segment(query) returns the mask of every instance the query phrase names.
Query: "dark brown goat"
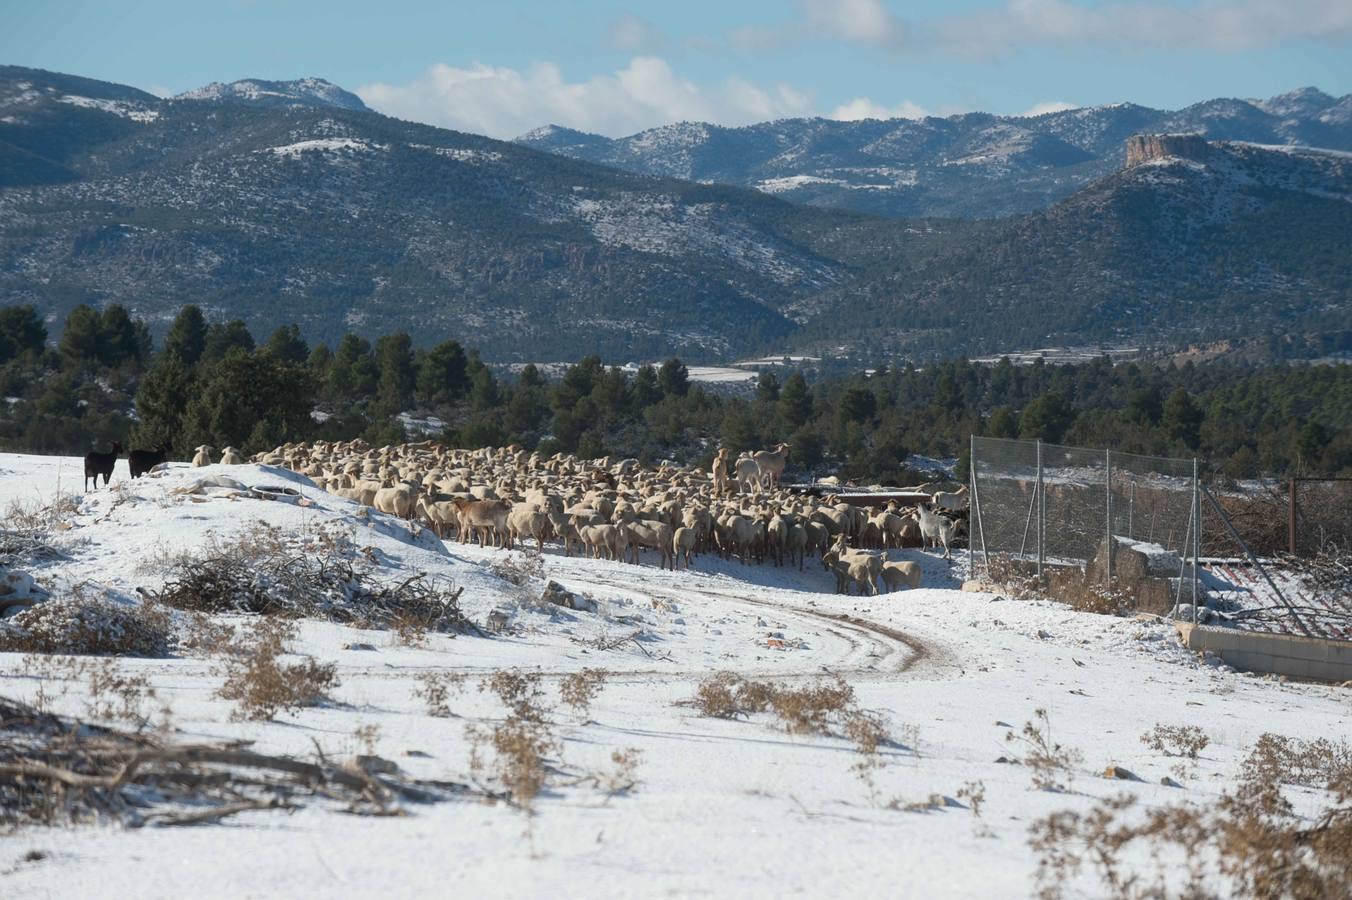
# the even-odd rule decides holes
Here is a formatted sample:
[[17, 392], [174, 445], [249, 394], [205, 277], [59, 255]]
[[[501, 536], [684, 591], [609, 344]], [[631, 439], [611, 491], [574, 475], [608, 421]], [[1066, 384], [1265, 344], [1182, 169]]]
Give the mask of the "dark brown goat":
[[95, 490], [98, 488], [98, 479], [101, 474], [104, 480], [104, 487], [108, 484], [116, 462], [123, 449], [119, 442], [113, 441], [111, 452], [107, 453], [92, 451], [87, 454], [84, 461], [85, 491], [89, 490], [89, 479], [93, 477]]
[[132, 450], [128, 455], [128, 459], [131, 477], [136, 478], [152, 469], [166, 460], [172, 448], [168, 441], [163, 441], [156, 450]]

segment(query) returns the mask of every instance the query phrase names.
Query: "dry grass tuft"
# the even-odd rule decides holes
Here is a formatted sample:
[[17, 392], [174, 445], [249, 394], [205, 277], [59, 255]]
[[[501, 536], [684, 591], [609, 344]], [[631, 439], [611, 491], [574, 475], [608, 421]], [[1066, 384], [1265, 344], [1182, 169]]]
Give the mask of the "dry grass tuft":
[[[1257, 743], [1245, 761], [1239, 786], [1205, 807], [1169, 806], [1134, 814], [1135, 799], [1128, 795], [1103, 800], [1086, 813], [1062, 811], [1035, 822], [1029, 843], [1039, 856], [1038, 877], [1041, 898], [1064, 897], [1068, 884], [1089, 862], [1106, 891], [1111, 898], [1228, 896], [1309, 898], [1352, 897], [1352, 770], [1347, 745], [1325, 741], [1304, 742], [1266, 733]], [[1330, 794], [1330, 801], [1313, 816], [1299, 816], [1280, 790], [1282, 784], [1318, 784]], [[1123, 856], [1138, 845], [1150, 851], [1153, 879], [1127, 869]], [[1165, 881], [1166, 872], [1185, 879], [1183, 886]]]
[[1034, 720], [1024, 723], [1021, 733], [1007, 732], [1006, 740], [1021, 746], [1025, 752], [1020, 761], [1032, 770], [1032, 783], [1035, 789], [1062, 792], [1068, 790], [1076, 768], [1084, 759], [1079, 751], [1063, 747], [1052, 740], [1050, 721], [1046, 710], [1038, 708], [1035, 712]]
[[225, 681], [218, 693], [220, 697], [237, 702], [236, 718], [269, 721], [281, 710], [291, 711], [318, 704], [327, 698], [328, 692], [339, 684], [335, 664], [318, 662], [308, 657], [300, 663], [282, 663], [279, 658], [285, 654], [285, 641], [294, 635], [294, 625], [273, 619], [262, 619], [248, 637], [238, 640], [224, 660]]
[[559, 686], [560, 701], [574, 710], [579, 716], [586, 717], [589, 713], [591, 704], [603, 689], [610, 673], [605, 668], [585, 668], [563, 678]]
[[1209, 743], [1209, 738], [1199, 726], [1177, 726], [1156, 724], [1152, 730], [1141, 735], [1140, 741], [1149, 748], [1167, 756], [1184, 757], [1191, 760], [1196, 760], [1199, 754]]
[[428, 714], [434, 717], [448, 718], [453, 715], [448, 702], [452, 691], [458, 694], [463, 692], [466, 679], [465, 674], [442, 671], [430, 671], [421, 673], [416, 677], [420, 684], [413, 694], [426, 702]]

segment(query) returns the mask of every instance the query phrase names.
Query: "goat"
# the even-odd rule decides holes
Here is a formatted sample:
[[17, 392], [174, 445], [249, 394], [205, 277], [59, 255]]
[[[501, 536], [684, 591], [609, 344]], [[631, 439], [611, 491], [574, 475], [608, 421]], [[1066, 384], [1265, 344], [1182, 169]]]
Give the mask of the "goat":
[[759, 465], [753, 458], [744, 456], [737, 459], [734, 465], [735, 478], [738, 485], [739, 494], [748, 494], [762, 490], [761, 471]]
[[191, 465], [193, 467], [204, 467], [211, 464], [210, 454], [213, 448], [204, 444], [197, 447]]
[[172, 449], [170, 442], [166, 440], [161, 443], [156, 450], [132, 450], [128, 455], [130, 473], [132, 478], [137, 478], [166, 461]]
[[119, 442], [113, 441], [111, 452], [105, 453], [90, 451], [84, 459], [85, 491], [89, 490], [89, 479], [93, 477], [95, 490], [98, 488], [98, 479], [101, 474], [104, 479], [104, 486], [107, 486], [118, 457], [122, 452], [122, 447]]
[[969, 499], [967, 495], [967, 486], [965, 485], [953, 492], [937, 492], [932, 495], [931, 500], [934, 507], [939, 510], [958, 512], [968, 509]]
[[781, 442], [773, 451], [763, 450], [755, 452], [752, 457], [757, 463], [761, 484], [777, 487], [789, 456], [789, 446]]
[[926, 504], [922, 503], [915, 507], [922, 536], [922, 541], [929, 546], [937, 548], [941, 543], [944, 549], [944, 559], [951, 559], [949, 544], [956, 531], [956, 523], [951, 520], [931, 511]]

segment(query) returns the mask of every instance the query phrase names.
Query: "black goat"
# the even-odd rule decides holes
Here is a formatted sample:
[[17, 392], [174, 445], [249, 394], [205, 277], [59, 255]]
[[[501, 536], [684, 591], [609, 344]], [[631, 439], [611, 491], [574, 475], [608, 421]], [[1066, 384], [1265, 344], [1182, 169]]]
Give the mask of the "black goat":
[[123, 449], [119, 442], [113, 441], [111, 453], [103, 453], [92, 451], [86, 454], [84, 462], [85, 492], [89, 490], [89, 479], [93, 477], [95, 490], [98, 488], [98, 479], [101, 474], [104, 480], [104, 487], [108, 484], [116, 462]]
[[172, 450], [170, 443], [166, 440], [155, 450], [132, 450], [128, 455], [129, 466], [132, 479], [136, 478], [152, 469], [165, 461]]

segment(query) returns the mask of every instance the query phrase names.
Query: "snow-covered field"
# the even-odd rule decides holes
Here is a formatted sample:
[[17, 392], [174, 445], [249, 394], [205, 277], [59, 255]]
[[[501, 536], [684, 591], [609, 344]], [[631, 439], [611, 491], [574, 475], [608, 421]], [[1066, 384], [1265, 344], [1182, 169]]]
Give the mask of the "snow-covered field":
[[[584, 783], [549, 787], [529, 816], [506, 805], [463, 801], [410, 807], [406, 817], [372, 819], [314, 807], [292, 813], [252, 812], [200, 827], [27, 829], [0, 840], [0, 896], [17, 897], [582, 896], [738, 896], [1019, 897], [1033, 893], [1036, 859], [1026, 840], [1033, 819], [1127, 791], [1149, 804], [1210, 801], [1232, 783], [1237, 761], [1263, 731], [1308, 738], [1349, 734], [1349, 690], [1252, 677], [1192, 656], [1165, 624], [1077, 613], [1063, 606], [959, 591], [961, 567], [917, 551], [891, 551], [923, 563], [923, 589], [873, 598], [834, 596], [832, 579], [812, 560], [803, 572], [700, 557], [691, 573], [564, 557], [551, 547], [544, 558], [549, 577], [598, 601], [598, 612], [540, 611], [489, 567], [507, 553], [452, 544], [319, 491], [298, 476], [258, 466], [183, 468], [129, 484], [121, 461], [113, 488], [84, 495], [59, 541], [66, 558], [29, 570], [56, 596], [79, 582], [95, 582], [130, 603], [164, 576], [158, 560], [267, 524], [294, 531], [339, 524], [373, 552], [391, 578], [427, 571], [462, 585], [465, 612], [480, 623], [495, 609], [510, 609], [513, 627], [499, 636], [431, 636], [423, 647], [403, 646], [390, 634], [306, 621], [291, 649], [337, 664], [341, 682], [330, 703], [263, 723], [233, 721], [215, 661], [199, 657], [119, 660], [123, 670], [147, 676], [184, 741], [249, 739], [263, 752], [339, 756], [364, 752], [356, 731], [374, 726], [376, 751], [418, 777], [466, 780], [470, 769], [466, 725], [502, 715], [497, 701], [473, 687], [479, 676], [509, 667], [540, 671], [549, 685], [584, 667], [605, 667], [612, 675], [585, 719], [560, 706], [552, 714], [562, 741], [559, 767], [572, 772], [603, 770], [615, 750], [640, 749], [637, 788], [614, 797]], [[897, 739], [871, 792], [852, 768], [860, 756], [844, 738], [789, 735], [768, 714], [738, 721], [704, 718], [687, 704], [701, 679], [720, 669], [799, 684], [837, 673], [855, 687], [861, 706], [884, 715]], [[1046, 708], [1055, 741], [1084, 753], [1068, 792], [1035, 791], [1027, 767], [996, 760], [1019, 755], [1005, 737]], [[80, 491], [80, 460], [0, 454], [0, 509]], [[1211, 742], [1180, 788], [1160, 784], [1178, 761], [1145, 748], [1139, 737], [1158, 723], [1201, 726]], [[0, 694], [32, 701], [42, 686], [56, 712], [85, 715], [83, 683], [40, 684], [17, 655], [0, 653]], [[217, 473], [254, 485], [290, 485], [312, 505], [182, 493], [200, 479]], [[449, 701], [455, 718], [434, 718], [415, 694], [418, 674], [436, 670], [468, 673], [471, 687]], [[985, 788], [979, 817], [957, 795], [974, 781]], [[893, 809], [938, 794], [953, 802], [921, 811]], [[1109, 763], [1132, 770], [1140, 781], [1105, 780]], [[1079, 885], [1088, 897], [1103, 893], [1088, 876]]]

